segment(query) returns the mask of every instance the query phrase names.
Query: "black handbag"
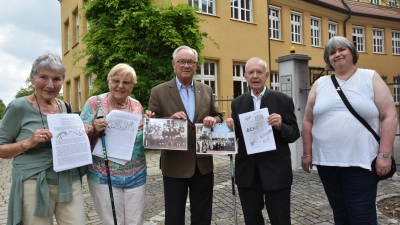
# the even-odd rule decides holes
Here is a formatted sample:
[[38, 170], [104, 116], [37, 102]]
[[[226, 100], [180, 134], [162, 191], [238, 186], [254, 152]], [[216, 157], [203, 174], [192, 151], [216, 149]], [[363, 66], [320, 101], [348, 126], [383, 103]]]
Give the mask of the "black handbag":
[[[378, 143], [379, 145], [380, 143], [380, 138], [367, 122], [356, 112], [347, 99], [340, 87], [340, 86], [337, 81], [334, 74], [332, 74], [331, 77], [333, 83], [339, 95], [346, 106], [353, 115], [354, 116], [372, 133]], [[379, 180], [381, 180], [389, 178], [393, 176], [396, 171], [396, 163], [392, 155], [391, 158], [391, 168], [390, 172], [382, 176], [379, 176]], [[372, 161], [371, 165], [372, 173], [373, 171], [376, 175], [376, 158]]]

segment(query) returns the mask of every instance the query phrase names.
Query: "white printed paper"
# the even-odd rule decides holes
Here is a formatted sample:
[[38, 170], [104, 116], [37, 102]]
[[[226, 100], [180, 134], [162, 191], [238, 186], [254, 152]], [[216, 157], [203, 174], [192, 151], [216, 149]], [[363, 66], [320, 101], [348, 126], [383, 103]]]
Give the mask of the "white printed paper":
[[76, 114], [51, 114], [47, 116], [49, 130], [52, 132], [53, 136], [51, 139], [53, 158], [53, 167], [54, 171], [58, 172], [78, 167], [85, 165], [92, 164], [92, 160], [89, 140], [85, 131], [84, 125], [80, 117]]
[[276, 150], [275, 140], [274, 139], [272, 127], [268, 122], [268, 118], [269, 114], [268, 108], [263, 108], [258, 110], [252, 111], [247, 113], [239, 114], [239, 117], [243, 135], [247, 151], [247, 154], [252, 154], [256, 153], [269, 151]]
[[[105, 146], [107, 154], [108, 160], [113, 161], [120, 164], [124, 164], [132, 159], [132, 154], [137, 132], [141, 122], [142, 116], [133, 113], [116, 110], [112, 110], [106, 117], [105, 121], [106, 120], [108, 124], [105, 130]], [[92, 154], [104, 158], [102, 142], [100, 137], [96, 144]]]

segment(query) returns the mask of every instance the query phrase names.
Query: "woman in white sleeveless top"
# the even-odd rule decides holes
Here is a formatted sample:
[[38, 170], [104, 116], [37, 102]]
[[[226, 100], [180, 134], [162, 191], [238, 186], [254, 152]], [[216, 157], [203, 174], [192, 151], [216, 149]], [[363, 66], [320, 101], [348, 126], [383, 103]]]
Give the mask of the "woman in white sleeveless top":
[[[351, 113], [341, 99], [332, 81], [330, 76], [321, 77], [313, 85], [308, 98], [303, 126], [303, 146], [302, 167], [308, 173], [313, 165], [317, 166], [319, 176], [323, 185], [333, 212], [335, 224], [377, 224], [376, 197], [378, 177], [386, 174], [390, 171], [392, 148], [396, 131], [397, 121], [397, 115], [393, 99], [389, 89], [377, 72], [373, 70], [356, 68], [358, 53], [356, 48], [352, 42], [346, 38], [337, 36], [329, 40], [325, 46], [324, 57], [327, 69], [334, 70], [335, 77], [341, 89], [357, 113], [366, 120], [371, 127], [381, 137], [380, 146], [371, 133]], [[371, 163], [376, 156], [376, 173], [371, 171]]]

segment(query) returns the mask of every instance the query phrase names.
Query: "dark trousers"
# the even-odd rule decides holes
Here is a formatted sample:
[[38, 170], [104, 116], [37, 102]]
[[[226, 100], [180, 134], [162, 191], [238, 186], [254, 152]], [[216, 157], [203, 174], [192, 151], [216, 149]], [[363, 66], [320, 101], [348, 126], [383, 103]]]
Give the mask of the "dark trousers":
[[173, 178], [164, 176], [163, 175], [165, 208], [165, 225], [185, 225], [185, 213], [186, 201], [189, 187], [190, 210], [191, 214], [191, 225], [211, 225], [212, 209], [213, 186], [214, 178], [214, 173], [212, 172], [205, 175], [202, 175], [196, 165], [196, 169], [194, 175], [190, 178]]
[[317, 166], [319, 176], [323, 185], [331, 207], [333, 211], [335, 225], [351, 225], [359, 224], [368, 225], [376, 225], [377, 223], [376, 200], [378, 177], [370, 171], [359, 167], [347, 167], [325, 166]]
[[290, 199], [291, 185], [289, 187], [271, 191], [265, 191], [262, 185], [260, 175], [258, 168], [256, 167], [252, 186], [248, 188], [244, 187], [238, 187], [239, 194], [243, 212], [246, 225], [263, 225], [265, 224], [262, 212], [265, 203], [266, 208], [270, 221], [272, 225], [291, 225], [290, 208]]

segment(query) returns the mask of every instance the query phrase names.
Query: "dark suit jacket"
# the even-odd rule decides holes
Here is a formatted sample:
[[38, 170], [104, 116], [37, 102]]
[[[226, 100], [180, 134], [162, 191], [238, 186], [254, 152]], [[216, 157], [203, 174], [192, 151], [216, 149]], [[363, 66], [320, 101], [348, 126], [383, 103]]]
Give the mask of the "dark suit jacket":
[[270, 114], [275, 113], [281, 115], [282, 119], [282, 127], [280, 132], [273, 127], [273, 133], [276, 145], [276, 150], [248, 155], [245, 145], [242, 131], [238, 115], [244, 113], [254, 110], [254, 103], [250, 91], [234, 99], [231, 105], [232, 111], [232, 117], [235, 123], [235, 133], [238, 140], [238, 153], [235, 159], [235, 170], [236, 184], [240, 187], [250, 187], [253, 181], [254, 173], [257, 164], [259, 169], [264, 190], [268, 191], [275, 190], [287, 187], [292, 184], [291, 154], [288, 143], [296, 141], [299, 137], [299, 130], [294, 110], [294, 104], [292, 99], [288, 95], [267, 88], [265, 93], [262, 98], [260, 108], [267, 108]]
[[[178, 178], [188, 178], [192, 177], [195, 171], [195, 166], [197, 161], [199, 169], [202, 174], [207, 174], [213, 170], [213, 161], [212, 156], [202, 157], [197, 157], [195, 152], [196, 146], [196, 138], [195, 123], [203, 123], [203, 119], [208, 116], [211, 116], [217, 119], [217, 123], [223, 122], [222, 115], [215, 106], [212, 89], [208, 86], [194, 80], [195, 104], [195, 110], [194, 121], [188, 120], [188, 136], [187, 151], [171, 150], [162, 150], [160, 161], [160, 167], [164, 176]], [[154, 112], [156, 118], [168, 118], [177, 112], [182, 111], [187, 113], [177, 88], [175, 77], [170, 81], [166, 82], [152, 88], [149, 104], [149, 110]]]

